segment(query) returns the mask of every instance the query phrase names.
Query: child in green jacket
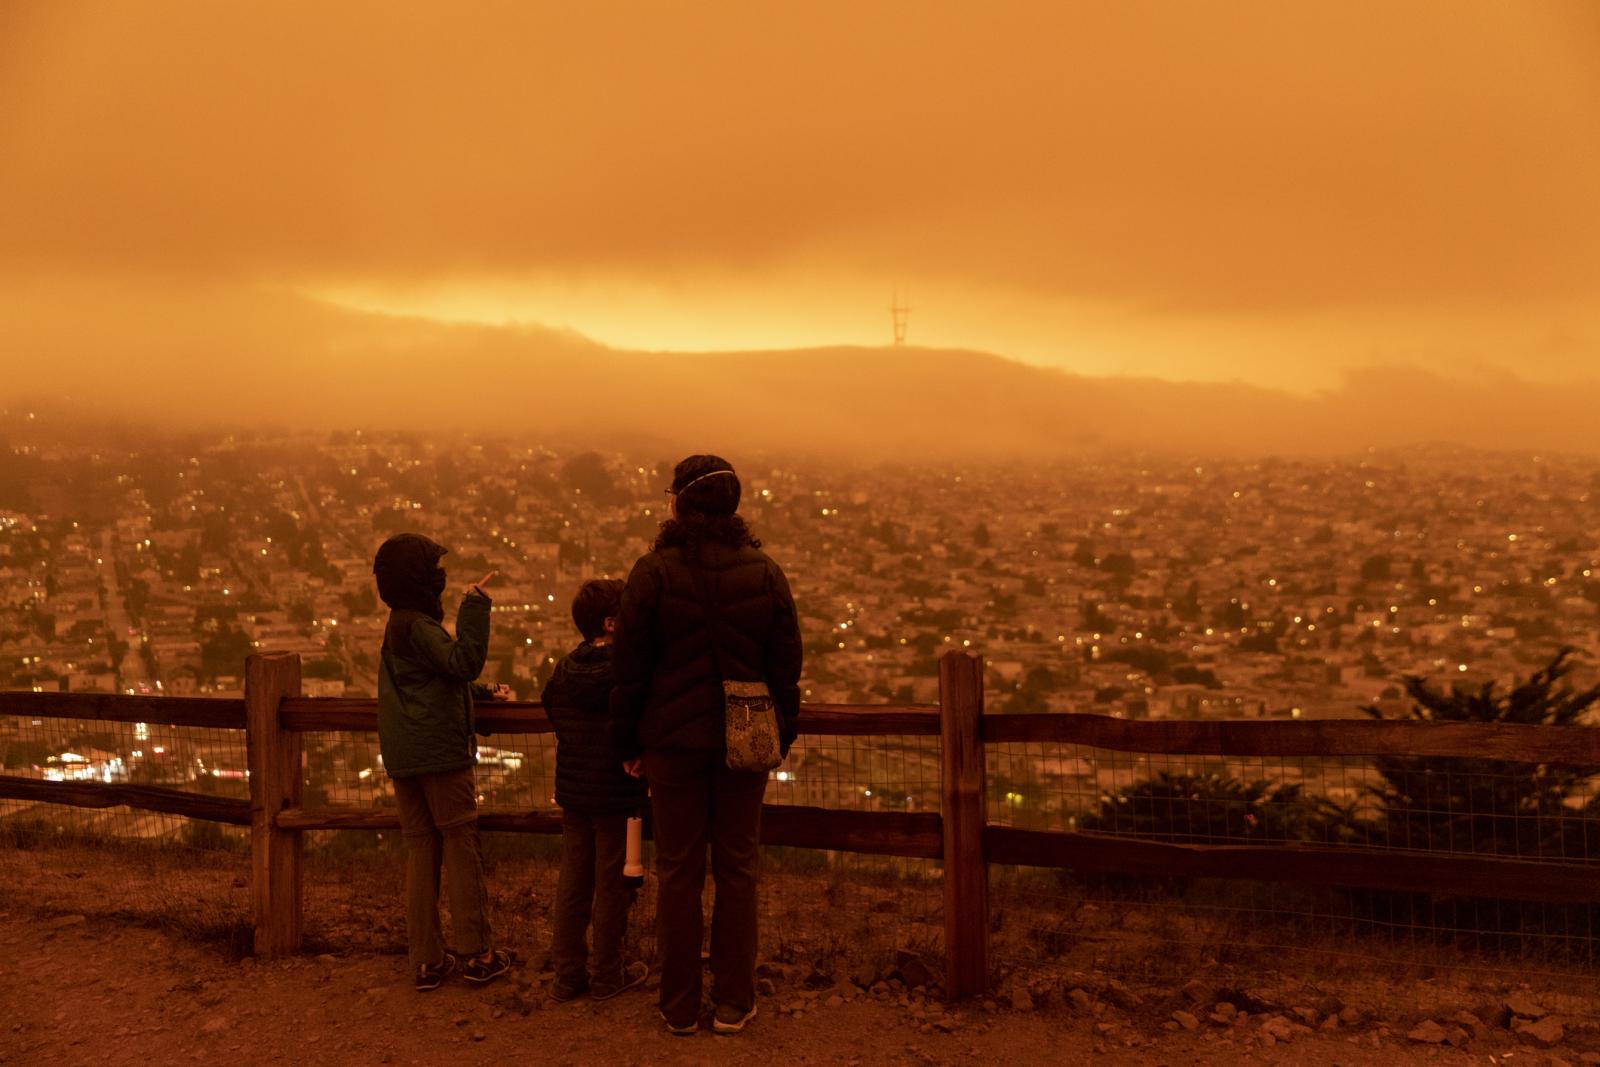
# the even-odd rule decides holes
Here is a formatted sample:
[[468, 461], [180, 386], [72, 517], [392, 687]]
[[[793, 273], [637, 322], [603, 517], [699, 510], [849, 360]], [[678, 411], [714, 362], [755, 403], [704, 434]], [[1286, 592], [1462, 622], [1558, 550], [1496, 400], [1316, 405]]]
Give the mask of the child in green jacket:
[[[406, 891], [409, 962], [419, 991], [435, 989], [458, 966], [465, 979], [482, 984], [504, 974], [514, 962], [510, 951], [494, 949], [486, 913], [486, 895], [476, 820], [474, 683], [486, 661], [491, 601], [482, 588], [494, 577], [493, 572], [471, 587], [458, 609], [455, 638], [442, 626], [445, 571], [438, 563], [447, 550], [424, 536], [406, 533], [389, 538], [377, 551], [374, 567], [380, 598], [391, 609], [380, 658], [378, 709], [380, 748], [385, 769], [393, 781], [401, 827], [407, 848]], [[454, 934], [461, 958], [444, 948], [437, 911], [441, 866], [450, 898]]]

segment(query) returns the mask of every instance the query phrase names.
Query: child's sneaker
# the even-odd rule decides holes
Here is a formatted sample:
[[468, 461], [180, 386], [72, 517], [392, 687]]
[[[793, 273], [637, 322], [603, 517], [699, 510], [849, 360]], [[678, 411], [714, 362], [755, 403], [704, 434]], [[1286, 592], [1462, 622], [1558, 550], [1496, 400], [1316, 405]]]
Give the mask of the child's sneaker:
[[430, 991], [439, 987], [443, 980], [457, 968], [458, 960], [454, 953], [446, 951], [440, 963], [435, 965], [419, 965], [415, 977], [415, 987], [418, 992]]
[[623, 970], [620, 981], [614, 984], [595, 984], [591, 990], [591, 997], [598, 1002], [608, 1000], [627, 990], [638, 987], [648, 979], [648, 966], [643, 962], [637, 961], [627, 965]]
[[750, 1020], [756, 1016], [757, 1009], [754, 1005], [745, 1013], [730, 1005], [720, 1004], [716, 1007], [713, 1019], [713, 1031], [719, 1034], [730, 1034], [740, 1032]]
[[470, 958], [461, 965], [462, 978], [477, 984], [487, 983], [507, 973], [515, 961], [515, 956], [510, 950], [495, 949], [487, 961], [475, 956]]

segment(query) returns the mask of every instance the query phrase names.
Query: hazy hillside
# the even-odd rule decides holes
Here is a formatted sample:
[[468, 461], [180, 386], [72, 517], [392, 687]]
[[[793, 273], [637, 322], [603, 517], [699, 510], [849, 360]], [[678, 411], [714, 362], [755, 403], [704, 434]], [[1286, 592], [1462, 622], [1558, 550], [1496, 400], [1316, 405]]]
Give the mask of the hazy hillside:
[[[1375, 371], [1353, 375], [1339, 391], [1308, 397], [1243, 385], [1079, 377], [976, 352], [906, 349], [837, 348], [695, 355], [616, 351], [564, 330], [451, 324], [355, 312], [275, 291], [243, 298], [200, 294], [193, 304], [146, 303], [130, 293], [116, 306], [50, 308], [50, 328], [0, 335], [9, 372], [0, 383], [0, 400], [56, 399], [169, 425], [222, 423], [463, 428], [581, 438], [883, 455], [1050, 455], [1106, 447], [1225, 453], [1347, 452], [1355, 447], [1438, 440], [1481, 446], [1600, 451], [1600, 386], [1561, 388], [1510, 379], [1458, 381], [1420, 372]], [[131, 321], [142, 326], [108, 332], [98, 323]]]

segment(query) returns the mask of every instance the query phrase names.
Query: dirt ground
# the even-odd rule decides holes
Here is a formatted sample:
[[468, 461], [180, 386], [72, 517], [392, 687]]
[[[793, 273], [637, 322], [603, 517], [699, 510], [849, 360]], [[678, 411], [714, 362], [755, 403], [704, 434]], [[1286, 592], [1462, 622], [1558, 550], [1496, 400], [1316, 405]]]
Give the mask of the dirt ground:
[[[667, 1036], [654, 1010], [654, 983], [601, 1005], [586, 1000], [557, 1006], [544, 995], [548, 975], [526, 965], [498, 984], [478, 989], [454, 980], [430, 995], [411, 990], [402, 957], [381, 954], [229, 962], [224, 953], [171, 932], [109, 919], [20, 907], [14, 898], [0, 907], [0, 1064], [147, 1065], [194, 1062], [389, 1064], [496, 1064], [521, 1061], [561, 1064], [809, 1064], [894, 1065], [1019, 1063], [1192, 1065], [1240, 1063], [1334, 1065], [1550, 1064], [1552, 1055], [1513, 1044], [1509, 1035], [1492, 1035], [1464, 1051], [1416, 1044], [1377, 1028], [1304, 1034], [1267, 1048], [1248, 1023], [1168, 1032], [1154, 1017], [961, 1007], [948, 1014], [938, 1002], [903, 1004], [850, 990], [849, 999], [829, 1007], [830, 990], [811, 996], [784, 984], [760, 1000], [760, 1015], [741, 1036]], [[1557, 1052], [1569, 1064], [1584, 1062], [1575, 1051]], [[803, 1003], [799, 1015], [784, 1008]]]
[[[952, 1007], [885, 979], [862, 991], [842, 955], [837, 977], [818, 981], [808, 953], [784, 949], [828, 943], [842, 937], [833, 919], [805, 919], [831, 890], [792, 879], [773, 899], [789, 910], [764, 916], [760, 1016], [738, 1036], [669, 1037], [655, 1012], [656, 981], [607, 1003], [550, 1003], [543, 957], [551, 871], [530, 882], [528, 866], [504, 868], [497, 930], [528, 961], [501, 982], [480, 989], [454, 979], [432, 994], [416, 994], [406, 972], [397, 888], [368, 858], [345, 867], [346, 880], [308, 888], [307, 911], [320, 916], [310, 952], [287, 960], [260, 961], [249, 955], [249, 889], [237, 859], [195, 851], [17, 847], [0, 840], [0, 1065], [243, 1063], [438, 1064], [828, 1064], [892, 1067], [938, 1064], [1305, 1064], [1309, 1067], [1440, 1064], [1578, 1067], [1600, 1064], [1600, 1007], [1591, 985], [1552, 975], [1532, 989], [1510, 972], [1471, 976], [1325, 969], [1274, 984], [1270, 967], [1249, 972], [1261, 988], [1227, 993], [1248, 1011], [1212, 1013], [1221, 987], [1192, 977], [1118, 984], [1062, 955], [1050, 970], [1004, 974], [991, 998]], [[1555, 1047], [1539, 1048], [1503, 1029], [1505, 1004], [1518, 995], [1563, 1020]], [[859, 891], [819, 910], [885, 918]], [[1430, 1019], [1439, 1026], [1430, 1045], [1407, 1036]], [[1468, 1036], [1454, 1016], [1471, 1009], [1484, 1021]], [[850, 924], [852, 938], [872, 932]], [[1277, 1004], [1250, 1003], [1257, 993]]]

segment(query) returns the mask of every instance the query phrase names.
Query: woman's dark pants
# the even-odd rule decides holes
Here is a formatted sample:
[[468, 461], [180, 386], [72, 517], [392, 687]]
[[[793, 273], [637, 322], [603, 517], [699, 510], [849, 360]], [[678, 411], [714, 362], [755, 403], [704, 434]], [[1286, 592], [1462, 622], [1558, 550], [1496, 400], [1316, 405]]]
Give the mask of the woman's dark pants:
[[660, 1009], [673, 1026], [693, 1025], [699, 1017], [702, 986], [700, 951], [703, 937], [702, 897], [709, 844], [715, 893], [709, 942], [714, 1001], [747, 1012], [754, 1006], [754, 970], [757, 952], [757, 891], [761, 806], [768, 773], [730, 771], [720, 750], [651, 749], [644, 754], [644, 767], [650, 785], [658, 885], [657, 936], [662, 968]]

